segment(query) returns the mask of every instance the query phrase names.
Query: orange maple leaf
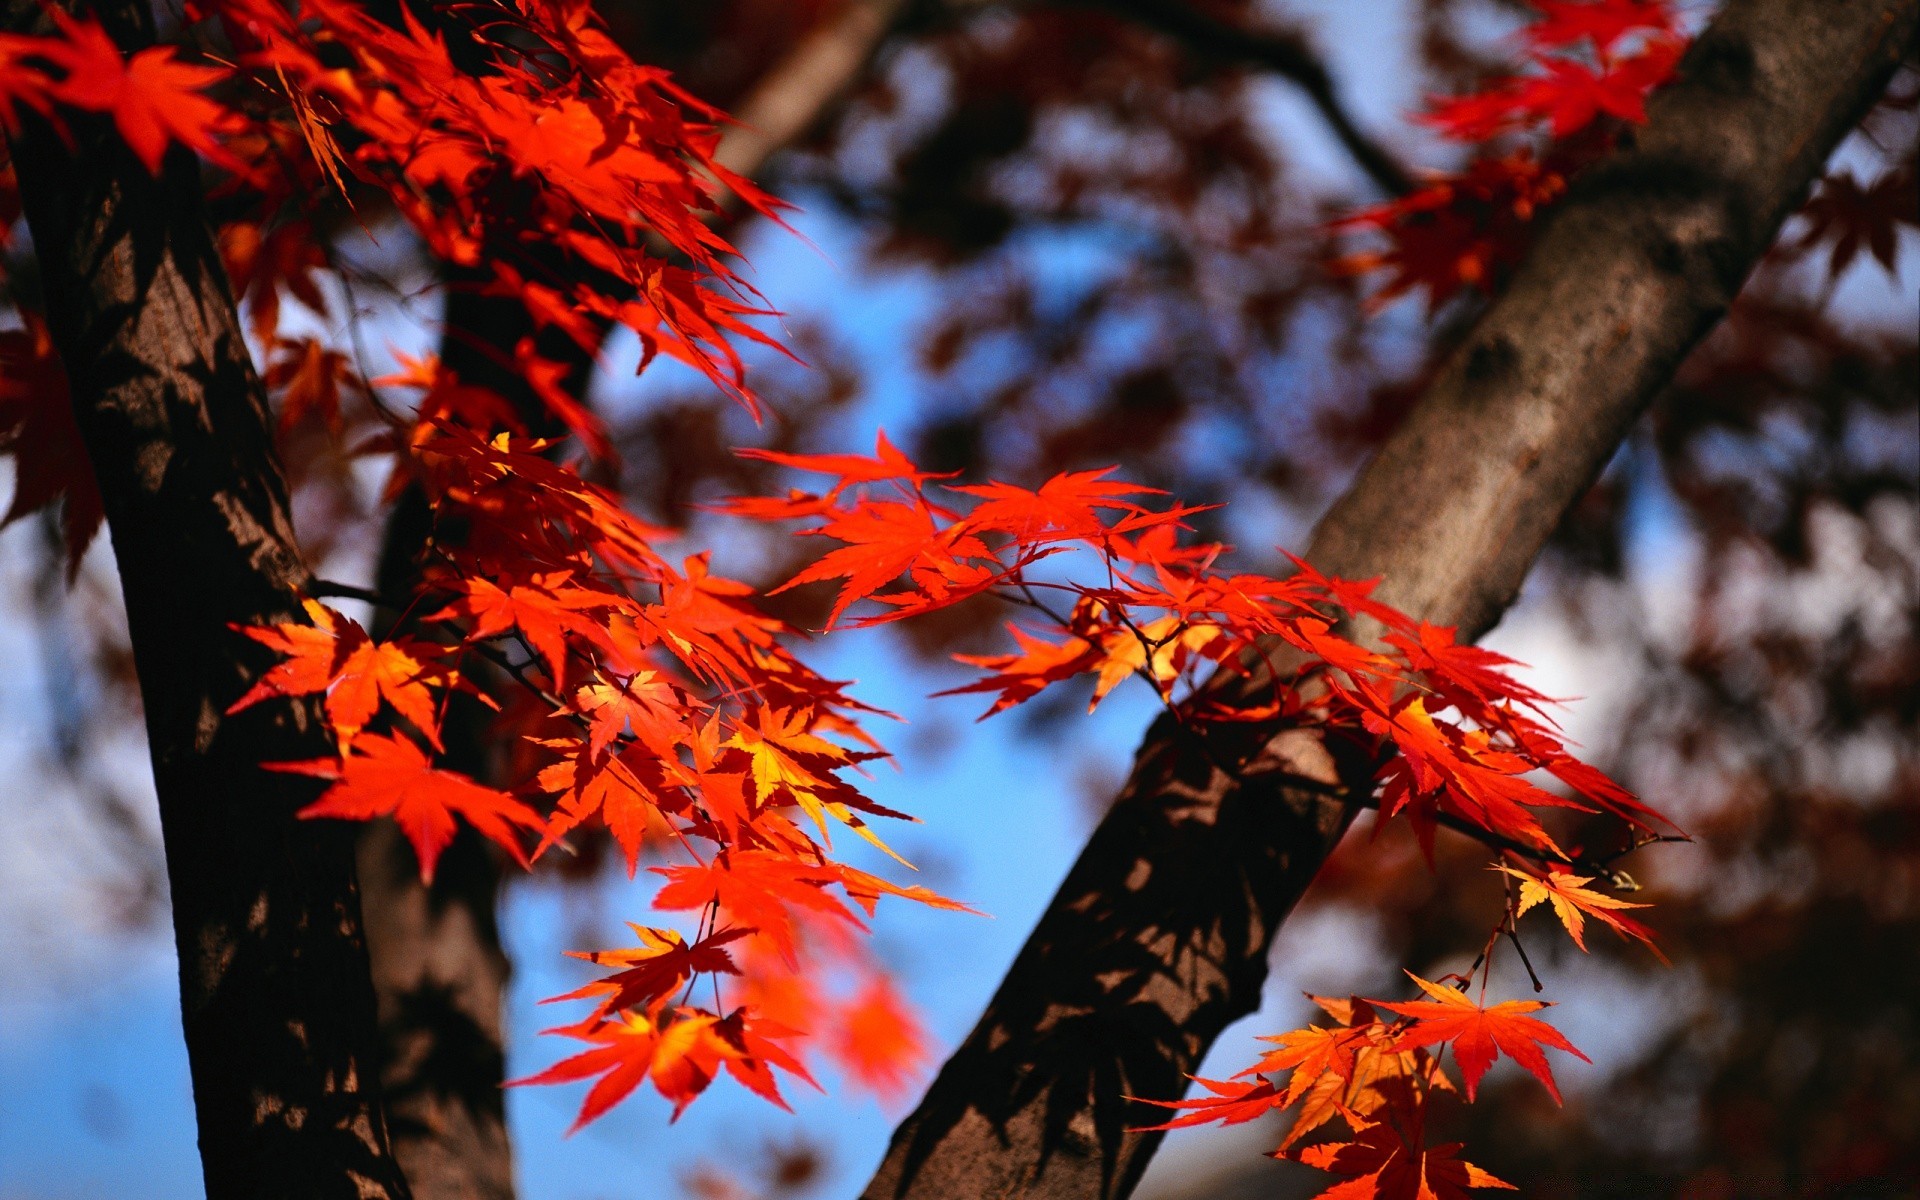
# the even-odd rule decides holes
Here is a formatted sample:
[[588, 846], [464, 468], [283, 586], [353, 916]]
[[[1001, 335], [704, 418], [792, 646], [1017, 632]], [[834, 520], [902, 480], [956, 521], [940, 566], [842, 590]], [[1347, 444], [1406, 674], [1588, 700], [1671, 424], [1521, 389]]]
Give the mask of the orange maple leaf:
[[811, 865], [774, 852], [762, 850], [736, 850], [716, 857], [709, 863], [651, 868], [668, 880], [655, 895], [654, 906], [663, 911], [689, 911], [717, 902], [720, 911], [737, 924], [750, 927], [790, 965], [797, 965], [797, 938], [796, 913], [812, 913], [862, 928], [862, 924], [840, 900], [825, 890], [841, 878], [832, 864]]
[[[840, 479], [823, 497], [831, 501], [850, 486], [897, 480], [913, 484], [946, 476], [922, 471], [886, 437], [883, 430], [876, 435], [875, 454], [871, 457], [849, 454], [795, 454], [749, 448], [735, 451], [740, 457], [770, 462], [803, 471], [836, 476]], [[810, 514], [783, 510], [778, 517]]]
[[442, 620], [459, 617], [471, 620], [468, 641], [484, 640], [517, 628], [545, 664], [556, 688], [564, 682], [568, 634], [604, 641], [603, 625], [585, 614], [616, 606], [617, 600], [612, 595], [571, 584], [570, 571], [543, 573], [524, 583], [512, 583], [504, 588], [482, 577], [461, 577], [448, 582], [449, 589], [461, 594], [457, 600], [425, 619]]
[[568, 751], [567, 757], [543, 767], [534, 779], [539, 790], [559, 796], [536, 857], [589, 817], [597, 814], [623, 851], [631, 878], [636, 872], [640, 849], [650, 833], [664, 840], [670, 833], [662, 823], [664, 809], [674, 806], [661, 769], [662, 762], [643, 746], [631, 746], [623, 753], [595, 752], [589, 743], [575, 739], [558, 739], [544, 743]]
[[1539, 1079], [1558, 1103], [1562, 1098], [1541, 1048], [1545, 1046], [1572, 1054], [1584, 1061], [1590, 1061], [1549, 1024], [1525, 1015], [1549, 1006], [1545, 1001], [1506, 1001], [1486, 1009], [1458, 991], [1406, 973], [1432, 1000], [1395, 1003], [1370, 1001], [1376, 1006], [1416, 1020], [1395, 1038], [1394, 1047], [1402, 1050], [1451, 1042], [1464, 1080], [1468, 1099], [1473, 1100], [1480, 1080], [1502, 1051]]
[[1184, 1114], [1159, 1125], [1136, 1127], [1136, 1132], [1178, 1129], [1217, 1121], [1225, 1125], [1240, 1124], [1260, 1117], [1289, 1103], [1284, 1092], [1268, 1081], [1223, 1081], [1194, 1076], [1193, 1080], [1211, 1095], [1171, 1101], [1129, 1097], [1137, 1102], [1178, 1110], [1184, 1110]]
[[343, 750], [368, 725], [384, 700], [439, 749], [438, 716], [430, 684], [448, 685], [457, 682], [451, 673], [428, 659], [439, 648], [407, 638], [375, 644], [356, 622], [310, 598], [302, 603], [311, 623], [288, 622], [264, 627], [235, 626], [238, 631], [286, 656], [263, 674], [251, 689], [227, 709], [229, 715], [272, 697], [325, 693], [326, 712]]
[[600, 1076], [588, 1093], [568, 1134], [598, 1118], [647, 1079], [673, 1104], [675, 1120], [723, 1067], [745, 1086], [786, 1109], [768, 1067], [776, 1066], [818, 1087], [803, 1065], [778, 1042], [792, 1032], [763, 1022], [750, 1022], [743, 1011], [724, 1019], [696, 1009], [676, 1007], [657, 1015], [628, 1011], [609, 1021], [594, 1021], [543, 1031], [587, 1042], [594, 1047], [556, 1063], [535, 1075], [508, 1082], [506, 1086], [555, 1084]]
[[1627, 902], [1586, 888], [1595, 878], [1557, 871], [1535, 874], [1496, 864], [1494, 868], [1522, 882], [1515, 916], [1523, 915], [1534, 906], [1546, 902], [1580, 949], [1584, 952], [1584, 919], [1591, 916], [1614, 930], [1623, 937], [1641, 940], [1665, 963], [1666, 959], [1654, 942], [1652, 931], [1639, 922], [1619, 914], [1618, 910], [1650, 907], [1645, 904]]
[[841, 1005], [828, 1028], [827, 1049], [852, 1078], [889, 1102], [903, 1096], [929, 1058], [929, 1037], [908, 1004], [884, 974], [874, 973], [848, 1001]]

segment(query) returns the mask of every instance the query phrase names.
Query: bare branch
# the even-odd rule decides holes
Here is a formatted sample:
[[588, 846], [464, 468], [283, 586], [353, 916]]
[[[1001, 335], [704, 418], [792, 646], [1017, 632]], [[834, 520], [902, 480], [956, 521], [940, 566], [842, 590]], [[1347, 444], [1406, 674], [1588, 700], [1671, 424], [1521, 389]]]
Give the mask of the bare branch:
[[1397, 196], [1411, 192], [1416, 184], [1400, 161], [1358, 126], [1344, 105], [1324, 63], [1303, 35], [1293, 31], [1253, 29], [1224, 21], [1183, 0], [1077, 0], [1089, 6], [1111, 12], [1178, 40], [1196, 55], [1221, 62], [1250, 65], [1284, 77], [1299, 87], [1358, 166], [1386, 193]]

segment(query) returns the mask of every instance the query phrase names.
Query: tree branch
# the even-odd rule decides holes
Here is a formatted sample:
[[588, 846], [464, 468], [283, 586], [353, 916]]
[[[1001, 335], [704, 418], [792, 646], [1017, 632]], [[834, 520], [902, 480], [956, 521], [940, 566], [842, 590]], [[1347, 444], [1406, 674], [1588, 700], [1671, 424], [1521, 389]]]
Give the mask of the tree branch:
[[[224, 716], [271, 660], [229, 627], [301, 620], [299, 597], [311, 578], [295, 544], [264, 392], [252, 369], [224, 271], [202, 209], [200, 173], [190, 152], [171, 149], [158, 179], [148, 173], [104, 117], [70, 116], [70, 140], [26, 113], [11, 150], [44, 284], [50, 328], [68, 374], [74, 409], [102, 491], [123, 591], [158, 794], [181, 976], [182, 1010], [206, 1188], [210, 1200], [404, 1198], [408, 1191], [390, 1150], [375, 1074], [374, 1007], [347, 826], [299, 821], [294, 814], [319, 791], [312, 779], [262, 771], [261, 762], [327, 757], [334, 744], [312, 700], [273, 702]], [[123, 50], [154, 44], [154, 19], [141, 0], [114, 0], [91, 7]], [[51, 30], [50, 18], [35, 0], [10, 0], [5, 11], [10, 28]]]
[[[1602, 469], [1630, 424], [1722, 313], [1834, 147], [1877, 95], [1914, 33], [1920, 0], [1732, 0], [1682, 61], [1679, 82], [1653, 98], [1649, 123], [1631, 144], [1579, 180], [1509, 287], [1379, 455], [1318, 526], [1307, 557], [1323, 572], [1384, 579], [1379, 597], [1418, 618], [1459, 626], [1463, 640], [1483, 635], [1511, 601], [1549, 533]], [[1126, 1129], [1140, 1119], [1124, 1098], [1175, 1099], [1221, 1028], [1258, 1006], [1270, 940], [1343, 830], [1353, 807], [1318, 790], [1228, 778], [1181, 740], [1165, 716], [1148, 733], [1127, 786], [1075, 864], [983, 1016], [895, 1136], [867, 1200], [957, 1196], [1119, 1198], [1132, 1191], [1162, 1135]], [[1333, 738], [1323, 745], [1294, 730], [1265, 747], [1290, 772], [1356, 789], [1367, 783]]]
[[1254, 29], [1224, 21], [1184, 0], [1077, 0], [1087, 6], [1114, 13], [1177, 40], [1198, 56], [1223, 62], [1257, 66], [1292, 81], [1306, 95], [1356, 164], [1387, 194], [1397, 196], [1411, 192], [1416, 184], [1401, 162], [1357, 125], [1341, 100], [1327, 68], [1303, 35], [1292, 31]]
[[781, 61], [774, 65], [735, 109], [735, 123], [726, 129], [715, 157], [722, 166], [747, 178], [757, 174], [772, 155], [802, 138], [864, 73], [876, 50], [907, 9], [906, 0], [843, 0], [824, 20], [806, 34]]

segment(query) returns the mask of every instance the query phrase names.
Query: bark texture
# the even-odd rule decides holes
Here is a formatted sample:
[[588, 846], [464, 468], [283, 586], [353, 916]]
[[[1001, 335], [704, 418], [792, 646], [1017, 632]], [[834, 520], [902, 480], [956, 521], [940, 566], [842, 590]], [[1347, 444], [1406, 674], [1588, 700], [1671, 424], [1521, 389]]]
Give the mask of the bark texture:
[[[408, 1193], [389, 1148], [375, 1075], [374, 1009], [347, 827], [298, 821], [294, 812], [318, 793], [316, 781], [261, 770], [261, 762], [327, 756], [332, 744], [313, 704], [265, 703], [232, 718], [222, 715], [272, 659], [228, 626], [300, 619], [297, 591], [309, 581], [293, 535], [266, 407], [202, 209], [199, 171], [191, 156], [175, 149], [158, 179], [149, 175], [103, 119], [72, 119], [73, 148], [42, 123], [12, 142], [13, 157], [43, 279], [49, 324], [68, 373], [77, 416], [100, 483], [123, 588], [159, 800], [181, 977], [183, 1015], [207, 1193], [211, 1200], [398, 1198]], [[152, 44], [154, 23], [144, 4], [117, 1], [93, 9], [123, 48]], [[46, 20], [38, 5], [16, 0], [6, 10], [14, 29]]]
[[[1632, 422], [1725, 309], [1837, 143], [1873, 101], [1913, 36], [1920, 0], [1732, 0], [1686, 56], [1678, 83], [1656, 96], [1637, 140], [1580, 179], [1510, 286], [1388, 444], [1317, 527], [1307, 557], [1324, 571], [1352, 577], [1385, 576], [1379, 596], [1412, 614], [1478, 638], [1500, 618], [1552, 528], [1598, 474]], [[1221, 1028], [1257, 1007], [1270, 941], [1351, 815], [1335, 790], [1295, 785], [1299, 776], [1351, 785], [1365, 777], [1365, 763], [1336, 763], [1304, 733], [1283, 733], [1265, 747], [1197, 746], [1165, 720], [1150, 730], [1125, 789], [1080, 856], [980, 1021], [900, 1128], [865, 1196], [870, 1200], [965, 1197], [1113, 1198], [1131, 1193], [1161, 1136], [1125, 1129], [1144, 1117], [1124, 1097], [1175, 1099]], [[1230, 775], [1213, 764], [1246, 762]]]

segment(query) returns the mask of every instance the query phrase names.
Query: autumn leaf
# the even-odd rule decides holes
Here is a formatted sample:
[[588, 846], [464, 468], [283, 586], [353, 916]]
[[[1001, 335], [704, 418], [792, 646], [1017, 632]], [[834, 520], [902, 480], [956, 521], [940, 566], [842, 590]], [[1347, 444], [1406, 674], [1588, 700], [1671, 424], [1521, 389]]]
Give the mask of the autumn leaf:
[[801, 1063], [779, 1043], [793, 1033], [766, 1023], [757, 1025], [739, 1011], [725, 1020], [697, 1009], [674, 1008], [655, 1015], [628, 1010], [608, 1021], [594, 1021], [543, 1031], [587, 1042], [592, 1048], [560, 1061], [530, 1077], [509, 1081], [506, 1086], [555, 1084], [599, 1077], [584, 1100], [568, 1135], [598, 1118], [647, 1080], [674, 1106], [674, 1121], [723, 1068], [750, 1089], [786, 1109], [769, 1068], [777, 1066], [818, 1088]]
[[835, 476], [839, 479], [823, 497], [831, 502], [849, 487], [879, 482], [900, 481], [911, 484], [944, 477], [934, 473], [923, 472], [880, 431], [877, 435], [874, 455], [870, 457], [850, 454], [795, 454], [748, 448], [735, 451], [740, 457], [774, 463], [798, 470]]
[[319, 799], [297, 812], [302, 819], [329, 818], [363, 820], [392, 815], [414, 847], [421, 866], [423, 882], [431, 883], [438, 857], [454, 837], [457, 815], [524, 865], [528, 861], [517, 830], [539, 831], [543, 823], [537, 814], [513, 796], [479, 784], [462, 774], [436, 769], [412, 740], [400, 734], [361, 734], [345, 758], [262, 764], [268, 769], [334, 780], [333, 784]]
[[664, 839], [673, 832], [664, 822], [664, 809], [670, 804], [661, 760], [644, 746], [633, 746], [622, 752], [594, 751], [590, 742], [558, 738], [546, 744], [567, 752], [565, 757], [542, 768], [535, 777], [535, 786], [559, 799], [549, 819], [536, 857], [588, 818], [598, 815], [623, 852], [630, 877], [636, 873], [640, 849], [651, 834]]
[[568, 635], [576, 635], [592, 640], [603, 638], [602, 626], [587, 615], [613, 607], [617, 602], [605, 593], [571, 584], [571, 572], [545, 572], [524, 583], [512, 583], [504, 588], [486, 578], [464, 577], [449, 581], [448, 587], [460, 597], [425, 620], [464, 619], [472, 623], [466, 634], [469, 641], [486, 640], [516, 628], [538, 654], [556, 687], [565, 682]]
[[0, 454], [10, 454], [14, 461], [14, 494], [0, 526], [8, 525], [57, 501], [63, 501], [62, 524], [68, 562], [68, 576], [72, 578], [83, 554], [102, 524], [104, 509], [92, 467], [69, 397], [66, 375], [43, 320], [36, 314], [22, 311], [23, 329], [0, 331]]
[[1584, 921], [1590, 916], [1613, 929], [1624, 938], [1638, 939], [1665, 962], [1666, 958], [1654, 943], [1652, 931], [1639, 922], [1620, 914], [1618, 910], [1650, 907], [1644, 904], [1630, 903], [1586, 888], [1595, 878], [1557, 871], [1535, 874], [1498, 864], [1494, 869], [1521, 881], [1516, 916], [1523, 915], [1537, 904], [1548, 903], [1577, 946], [1584, 952]]
[[202, 93], [231, 74], [227, 68], [180, 62], [175, 47], [160, 46], [143, 49], [126, 59], [100, 24], [51, 10], [61, 36], [43, 39], [38, 53], [65, 73], [65, 78], [51, 90], [55, 98], [72, 107], [110, 114], [122, 138], [149, 172], [158, 175], [166, 148], [174, 140], [216, 161], [233, 162], [221, 147], [221, 136], [233, 132], [238, 123], [236, 115]]
[[851, 998], [839, 1005], [827, 1030], [827, 1048], [837, 1063], [856, 1081], [887, 1102], [902, 1098], [927, 1062], [931, 1048], [929, 1037], [908, 1004], [883, 973], [872, 973]]
[[226, 710], [230, 715], [269, 698], [324, 693], [326, 712], [343, 750], [369, 724], [384, 701], [407, 720], [439, 750], [439, 714], [431, 685], [444, 688], [457, 682], [452, 673], [430, 660], [440, 648], [408, 638], [375, 644], [357, 623], [315, 600], [302, 601], [310, 623], [289, 622], [265, 627], [237, 627], [239, 631], [285, 656]]
[[587, 717], [589, 724], [589, 747], [593, 754], [600, 754], [615, 739], [630, 732], [656, 755], [669, 756], [685, 731], [684, 712], [691, 706], [679, 690], [655, 671], [643, 669], [624, 679], [603, 673], [574, 691], [571, 708], [559, 712], [576, 711]]
[[1216, 1122], [1226, 1125], [1238, 1124], [1253, 1120], [1290, 1103], [1283, 1092], [1268, 1081], [1220, 1081], [1195, 1076], [1191, 1078], [1210, 1094], [1205, 1096], [1173, 1101], [1164, 1101], [1138, 1097], [1128, 1097], [1138, 1102], [1184, 1111], [1182, 1115], [1161, 1124], [1132, 1128], [1136, 1132], [1169, 1130]]
[[1049, 642], [1026, 632], [1012, 622], [1006, 627], [1020, 649], [1017, 653], [984, 656], [956, 655], [956, 660], [990, 672], [985, 678], [934, 694], [938, 696], [994, 691], [999, 693], [992, 705], [979, 719], [984, 719], [1033, 697], [1053, 683], [1068, 679], [1093, 668], [1100, 661], [1101, 651], [1092, 643], [1080, 637], [1071, 637], [1060, 643]]
[[1420, 1125], [1415, 1125], [1411, 1139], [1384, 1122], [1361, 1128], [1353, 1142], [1316, 1144], [1287, 1154], [1301, 1163], [1350, 1178], [1319, 1195], [1316, 1200], [1467, 1200], [1468, 1189], [1517, 1189], [1458, 1157], [1459, 1143], [1428, 1147], [1420, 1143]]
[[[1068, 472], [1050, 478], [1036, 491], [1001, 482], [953, 487], [953, 491], [978, 497], [983, 501], [964, 518], [968, 530], [1002, 532], [1027, 545], [1045, 538], [1088, 538], [1097, 540], [1106, 533], [1110, 522], [1102, 515], [1102, 509], [1138, 515], [1147, 511], [1126, 496], [1165, 494], [1158, 489], [1107, 478], [1115, 468], [1101, 470]], [[1146, 524], [1169, 524], [1178, 520], [1181, 514], [1169, 512]]]
[[542, 1004], [599, 997], [597, 1013], [607, 1014], [630, 1008], [644, 1008], [669, 995], [694, 976], [707, 973], [739, 974], [739, 969], [723, 946], [753, 932], [746, 928], [729, 928], [710, 934], [689, 946], [677, 931], [658, 929], [627, 923], [641, 945], [634, 949], [598, 951], [566, 951], [567, 955], [602, 966], [619, 968], [615, 973], [567, 993], [542, 1000]]
[[857, 917], [825, 889], [840, 881], [838, 872], [831, 866], [810, 865], [768, 850], [736, 850], [705, 863], [652, 868], [667, 880], [655, 895], [654, 906], [663, 911], [692, 911], [714, 903], [733, 924], [749, 927], [790, 965], [797, 965], [798, 920], [803, 913], [818, 916], [856, 928], [862, 927]]
[[280, 394], [279, 426], [283, 435], [309, 419], [314, 419], [335, 435], [339, 434], [342, 384], [352, 379], [352, 369], [345, 354], [327, 348], [312, 336], [293, 340], [279, 338], [274, 345], [276, 357], [266, 369], [265, 383]]
[[1549, 1006], [1543, 1001], [1507, 1001], [1485, 1009], [1456, 989], [1442, 986], [1406, 972], [1432, 1000], [1395, 1003], [1373, 1000], [1373, 1005], [1415, 1020], [1393, 1043], [1398, 1050], [1451, 1043], [1464, 1080], [1467, 1098], [1473, 1100], [1482, 1077], [1503, 1051], [1543, 1083], [1558, 1104], [1562, 1099], [1541, 1047], [1558, 1049], [1590, 1062], [1555, 1029], [1544, 1022], [1526, 1015]]
[[1829, 239], [1833, 242], [1827, 264], [1829, 275], [1838, 278], [1864, 249], [1892, 276], [1896, 276], [1901, 227], [1920, 225], [1920, 179], [1911, 162], [1883, 173], [1870, 184], [1862, 184], [1850, 171], [1840, 170], [1826, 175], [1798, 215], [1803, 223], [1798, 235], [1779, 248], [1788, 254], [1802, 253]]

